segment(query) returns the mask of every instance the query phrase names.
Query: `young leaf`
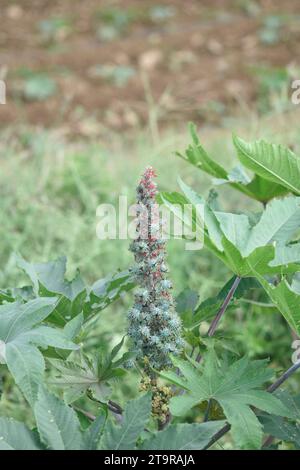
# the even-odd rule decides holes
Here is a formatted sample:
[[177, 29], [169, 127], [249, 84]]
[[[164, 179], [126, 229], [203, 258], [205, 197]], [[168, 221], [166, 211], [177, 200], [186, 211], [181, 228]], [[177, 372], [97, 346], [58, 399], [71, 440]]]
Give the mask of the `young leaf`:
[[181, 424], [174, 424], [169, 426], [164, 430], [157, 433], [152, 437], [144, 442], [141, 448], [144, 450], [203, 450], [212, 438], [224, 425], [226, 421], [212, 421], [207, 423]]
[[242, 164], [262, 177], [285, 187], [290, 191], [296, 194], [300, 195], [300, 159], [290, 150], [283, 146], [268, 143], [262, 140], [251, 143], [248, 143], [236, 136], [233, 137], [233, 142], [235, 146], [240, 160]]
[[50, 449], [55, 450], [80, 450], [83, 446], [83, 440], [78, 418], [74, 410], [72, 409], [56, 397], [48, 392], [44, 387], [40, 387], [37, 400], [34, 409], [35, 418], [40, 436], [45, 445]]
[[[258, 388], [274, 374], [266, 368], [266, 361], [250, 361], [245, 357], [229, 365], [225, 360], [218, 360], [212, 348], [204, 358], [204, 365], [193, 364], [179, 359], [173, 359], [174, 365], [180, 370], [184, 377], [184, 384], [189, 393], [171, 398], [170, 407], [171, 413], [176, 416], [184, 415], [192, 407], [204, 401], [214, 400], [218, 402], [231, 426], [233, 437], [238, 447], [243, 448], [259, 448], [262, 440], [262, 428], [255, 414], [249, 406], [254, 406], [267, 412], [283, 416], [290, 416], [290, 412], [287, 407], [283, 405], [281, 401], [274, 396]], [[164, 378], [168, 379], [168, 372], [160, 373]]]
[[64, 398], [67, 403], [71, 403], [81, 397], [86, 391], [90, 391], [97, 400], [102, 402], [106, 402], [111, 393], [111, 389], [110, 382], [122, 376], [125, 372], [121, 367], [124, 362], [128, 360], [129, 354], [125, 353], [119, 360], [113, 361], [123, 344], [124, 337], [121, 342], [113, 348], [112, 352], [109, 355], [99, 354], [91, 360], [87, 356], [82, 356], [82, 364], [77, 364], [73, 362], [54, 359], [49, 359], [49, 362], [58, 370], [59, 374], [51, 383], [64, 388]]
[[124, 412], [124, 416], [121, 425], [117, 425], [111, 421], [107, 423], [100, 444], [100, 449], [111, 450], [132, 450], [136, 448], [136, 442], [150, 418], [151, 406], [151, 394], [147, 393], [139, 398], [131, 401], [127, 405]]
[[249, 197], [264, 203], [268, 202], [272, 198], [280, 196], [284, 194], [288, 191], [285, 187], [272, 181], [271, 182], [257, 174], [255, 174], [253, 179], [250, 182], [242, 167], [239, 171], [235, 169], [229, 173], [209, 156], [201, 144], [196, 133], [196, 127], [194, 124], [190, 124], [190, 130], [193, 142], [186, 151], [184, 156], [178, 153], [179, 156], [201, 170], [213, 177], [215, 181], [225, 183], [229, 185], [233, 188], [243, 193]]

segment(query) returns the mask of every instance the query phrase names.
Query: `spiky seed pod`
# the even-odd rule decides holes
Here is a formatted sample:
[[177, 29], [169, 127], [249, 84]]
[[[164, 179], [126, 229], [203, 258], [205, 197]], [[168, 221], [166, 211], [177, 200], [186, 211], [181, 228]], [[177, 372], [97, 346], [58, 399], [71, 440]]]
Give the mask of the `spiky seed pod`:
[[130, 249], [134, 254], [136, 264], [132, 271], [139, 286], [135, 296], [134, 307], [128, 312], [128, 319], [129, 323], [128, 334], [132, 340], [137, 357], [156, 369], [160, 370], [171, 366], [169, 354], [179, 354], [184, 342], [181, 338], [181, 323], [175, 312], [173, 299], [171, 294], [172, 284], [166, 277], [168, 270], [166, 262], [166, 242], [161, 236], [161, 223], [156, 202], [157, 188], [153, 179], [156, 175], [152, 167], [147, 167], [137, 188], [137, 236], [131, 244]]

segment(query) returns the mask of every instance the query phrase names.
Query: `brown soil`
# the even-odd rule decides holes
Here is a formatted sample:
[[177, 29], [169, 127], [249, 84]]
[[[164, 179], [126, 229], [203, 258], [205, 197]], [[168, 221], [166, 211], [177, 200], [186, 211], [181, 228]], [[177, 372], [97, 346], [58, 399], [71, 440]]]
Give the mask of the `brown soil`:
[[[0, 13], [1, 22], [0, 41], [0, 78], [4, 78], [7, 85], [7, 105], [0, 105], [0, 123], [2, 127], [23, 122], [51, 127], [62, 126], [71, 131], [89, 134], [96, 132], [99, 126], [120, 129], [134, 128], [145, 124], [150, 120], [163, 123], [185, 122], [189, 120], [214, 119], [220, 115], [226, 114], [232, 105], [252, 102], [257, 96], [258, 88], [257, 79], [251, 71], [253, 66], [284, 67], [297, 62], [297, 48], [300, 37], [299, 19], [300, 5], [299, 0], [263, 0], [259, 1], [235, 0], [144, 0], [124, 0], [117, 1], [101, 0], [27, 0], [12, 2], [8, 0], [1, 0]], [[41, 100], [27, 98], [23, 94], [26, 71], [32, 73], [43, 73], [55, 81], [58, 90], [51, 97]], [[127, 24], [118, 30], [119, 36], [110, 40], [103, 40], [99, 35], [109, 23], [103, 19], [103, 14], [108, 8], [132, 14]], [[261, 41], [259, 34], [263, 26], [264, 18], [273, 14], [287, 17], [280, 26], [279, 40], [269, 45]], [[62, 17], [69, 25], [58, 30], [49, 38], [42, 34], [40, 27], [41, 21]], [[133, 74], [118, 85], [114, 78], [96, 74], [100, 66], [121, 67], [120, 71]], [[154, 5], [169, 7], [164, 18], [160, 21], [153, 17]]]

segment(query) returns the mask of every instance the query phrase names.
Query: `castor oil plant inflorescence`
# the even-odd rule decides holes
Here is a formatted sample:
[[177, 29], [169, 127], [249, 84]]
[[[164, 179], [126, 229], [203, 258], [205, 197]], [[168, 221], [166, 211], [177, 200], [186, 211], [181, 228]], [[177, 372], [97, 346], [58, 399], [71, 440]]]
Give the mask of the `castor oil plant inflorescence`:
[[145, 371], [151, 368], [159, 370], [171, 367], [170, 354], [177, 355], [183, 346], [183, 341], [181, 337], [181, 323], [175, 311], [173, 298], [171, 294], [172, 284], [167, 278], [168, 268], [166, 264], [166, 240], [162, 238], [161, 229], [162, 224], [159, 214], [158, 206], [156, 202], [157, 186], [153, 179], [156, 175], [152, 167], [147, 167], [137, 187], [137, 235], [129, 248], [134, 254], [136, 265], [131, 269], [139, 288], [135, 294], [135, 303], [128, 313], [129, 326], [128, 334], [132, 341], [133, 348], [136, 352], [138, 360], [143, 361]]

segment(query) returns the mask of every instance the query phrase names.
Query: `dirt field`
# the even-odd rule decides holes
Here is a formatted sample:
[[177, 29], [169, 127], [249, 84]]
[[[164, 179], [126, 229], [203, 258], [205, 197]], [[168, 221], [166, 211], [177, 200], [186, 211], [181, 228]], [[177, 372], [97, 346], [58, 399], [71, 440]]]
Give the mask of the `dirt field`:
[[27, 0], [14, 2], [1, 0], [0, 9], [1, 20], [0, 43], [0, 76], [7, 83], [7, 104], [0, 106], [0, 125], [4, 126], [23, 122], [51, 127], [64, 127], [68, 131], [91, 135], [101, 126], [120, 130], [139, 127], [148, 122], [175, 124], [192, 119], [214, 121], [223, 116], [237, 104], [250, 103], [259, 95], [257, 68], [283, 70], [299, 66], [300, 12], [300, 0], [279, 1], [221, 0], [160, 0], [156, 2], [145, 0], [102, 1], [90, 0]]

